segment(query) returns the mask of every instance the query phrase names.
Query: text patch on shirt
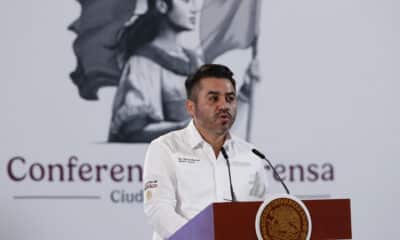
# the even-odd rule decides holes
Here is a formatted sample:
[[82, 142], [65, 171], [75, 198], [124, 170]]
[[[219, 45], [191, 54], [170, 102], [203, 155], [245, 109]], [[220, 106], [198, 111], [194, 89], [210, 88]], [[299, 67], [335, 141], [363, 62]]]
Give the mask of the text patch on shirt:
[[178, 157], [178, 163], [183, 163], [194, 164], [199, 162], [200, 160], [200, 159], [188, 157]]
[[145, 184], [144, 188], [145, 192], [147, 189], [156, 188], [158, 187], [158, 181], [156, 180], [149, 180], [151, 181], [147, 181]]

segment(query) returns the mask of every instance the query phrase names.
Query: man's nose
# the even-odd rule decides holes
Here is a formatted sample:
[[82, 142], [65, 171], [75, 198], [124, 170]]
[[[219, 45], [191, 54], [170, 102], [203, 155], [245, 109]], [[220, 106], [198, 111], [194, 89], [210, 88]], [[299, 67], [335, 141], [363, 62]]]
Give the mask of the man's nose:
[[218, 109], [229, 109], [229, 102], [225, 100], [227, 99], [223, 98], [220, 98], [218, 102]]

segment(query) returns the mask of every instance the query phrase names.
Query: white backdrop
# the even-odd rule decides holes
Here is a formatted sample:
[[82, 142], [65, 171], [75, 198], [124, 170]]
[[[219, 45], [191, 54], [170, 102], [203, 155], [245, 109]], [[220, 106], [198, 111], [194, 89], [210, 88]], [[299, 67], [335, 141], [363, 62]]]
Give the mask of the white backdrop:
[[[353, 233], [354, 239], [395, 239], [400, 233], [396, 223], [399, 212], [400, 190], [395, 184], [399, 181], [400, 135], [400, 91], [400, 3], [395, 0], [292, 0], [288, 1], [263, 1], [260, 27], [259, 56], [263, 78], [256, 88], [252, 141], [274, 161], [293, 193], [305, 198], [322, 197], [351, 197]], [[34, 239], [149, 239], [151, 228], [145, 223], [140, 200], [130, 202], [122, 201], [122, 196], [135, 197], [141, 192], [140, 174], [135, 168], [129, 180], [126, 165], [142, 164], [146, 144], [105, 144], [115, 88], [101, 89], [99, 101], [92, 102], [81, 99], [68, 76], [76, 64], [71, 45], [76, 35], [65, 28], [81, 14], [77, 1], [9, 1], [1, 3], [1, 71], [4, 85], [0, 90], [0, 138], [0, 239], [9, 240]], [[73, 179], [69, 181], [67, 163], [71, 156], [78, 156], [77, 165], [107, 165], [108, 171], [102, 171], [99, 182], [92, 171], [90, 181], [79, 180], [77, 167], [73, 168]], [[33, 175], [40, 177], [40, 165], [45, 167], [49, 164], [62, 164], [65, 168], [64, 181], [48, 181], [48, 174], [40, 182], [29, 178], [29, 167], [33, 165]], [[231, 64], [240, 77], [243, 66], [241, 55], [250, 53], [241, 50], [228, 53], [216, 61]], [[87, 196], [87, 199], [23, 199], [26, 195]], [[13, 181], [8, 174], [11, 159], [17, 156], [24, 157], [25, 165], [20, 159], [13, 162], [12, 171], [18, 177], [28, 174], [24, 181]], [[115, 181], [110, 175], [110, 168], [123, 165], [122, 181]], [[299, 166], [305, 171], [302, 176]]]

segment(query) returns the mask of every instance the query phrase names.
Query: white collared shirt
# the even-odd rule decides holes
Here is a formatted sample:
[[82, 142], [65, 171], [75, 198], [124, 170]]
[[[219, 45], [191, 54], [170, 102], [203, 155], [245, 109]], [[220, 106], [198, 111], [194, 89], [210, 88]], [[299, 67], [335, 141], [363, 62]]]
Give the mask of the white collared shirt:
[[[232, 200], [230, 189], [228, 170], [226, 162], [221, 153], [216, 159], [213, 149], [201, 136], [191, 121], [187, 127], [181, 130], [171, 132], [156, 139], [150, 143], [146, 155], [144, 166], [144, 211], [155, 231], [153, 239], [164, 239], [169, 237], [189, 220], [210, 204], [214, 202], [224, 202]], [[254, 147], [243, 140], [231, 135], [231, 139], [225, 140], [224, 147], [229, 157], [233, 189], [238, 201], [257, 201], [263, 199], [267, 191], [267, 180], [263, 162], [250, 151]]]

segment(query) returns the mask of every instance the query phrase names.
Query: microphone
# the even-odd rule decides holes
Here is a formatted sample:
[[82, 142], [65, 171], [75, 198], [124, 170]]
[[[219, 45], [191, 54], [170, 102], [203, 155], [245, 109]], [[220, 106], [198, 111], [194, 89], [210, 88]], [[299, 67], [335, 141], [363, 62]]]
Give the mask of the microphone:
[[229, 159], [227, 154], [224, 148], [225, 147], [221, 147], [221, 152], [226, 161], [228, 170], [229, 178], [230, 187], [231, 197], [232, 202], [236, 202], [237, 201], [236, 196], [233, 190], [231, 175]]
[[252, 148], [252, 152], [260, 158], [265, 160], [272, 169], [275, 177], [278, 179], [285, 189], [286, 193], [289, 194], [290, 194], [290, 193], [287, 187], [279, 175], [276, 171], [272, 164], [270, 162], [265, 156], [265, 155], [258, 151], [259, 150], [253, 149]]

